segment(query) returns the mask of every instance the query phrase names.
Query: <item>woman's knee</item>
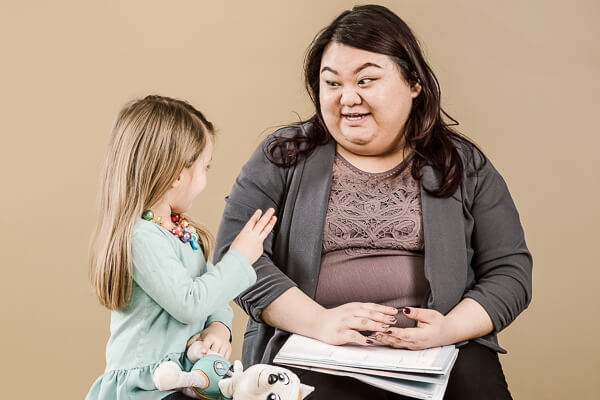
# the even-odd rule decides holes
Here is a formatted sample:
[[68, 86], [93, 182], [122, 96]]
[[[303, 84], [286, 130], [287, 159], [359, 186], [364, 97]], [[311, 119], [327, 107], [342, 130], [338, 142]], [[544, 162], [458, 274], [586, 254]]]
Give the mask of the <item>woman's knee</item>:
[[459, 354], [454, 367], [451, 372], [450, 378], [444, 399], [449, 400], [459, 399], [463, 400], [476, 399], [480, 400], [489, 399], [499, 400], [512, 399], [508, 387], [498, 356], [496, 352], [484, 346], [474, 342], [471, 342], [459, 348]]

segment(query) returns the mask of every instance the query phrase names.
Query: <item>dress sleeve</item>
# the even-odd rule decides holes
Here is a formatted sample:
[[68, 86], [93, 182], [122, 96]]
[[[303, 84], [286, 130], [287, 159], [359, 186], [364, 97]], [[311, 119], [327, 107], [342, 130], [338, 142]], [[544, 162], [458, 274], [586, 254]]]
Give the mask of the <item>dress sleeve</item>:
[[[228, 328], [230, 332], [230, 342], [232, 338], [232, 332], [233, 310], [227, 303], [225, 306], [219, 309], [210, 315], [208, 317], [205, 324], [205, 328], [213, 322], [220, 322], [224, 324]], [[212, 263], [207, 263], [207, 269], [209, 272], [215, 268]]]
[[167, 240], [157, 230], [147, 232], [134, 232], [132, 238], [133, 280], [157, 303], [178, 321], [187, 324], [202, 322], [208, 319], [211, 314], [215, 313], [227, 306], [228, 302], [257, 280], [255, 273], [247, 259], [237, 250], [228, 251], [223, 257], [220, 263], [211, 268], [205, 273], [197, 277], [191, 277], [186, 269]]
[[475, 285], [463, 296], [476, 300], [488, 313], [493, 323], [495, 332], [499, 332], [511, 323], [530, 303], [532, 294], [532, 258], [526, 244], [518, 213], [505, 182], [488, 159], [477, 175], [471, 211], [474, 223], [471, 244], [474, 252], [472, 262], [475, 275]]
[[[219, 260], [224, 256], [233, 240], [256, 209], [265, 210], [270, 207], [275, 208], [275, 215], [279, 215], [286, 189], [285, 173], [284, 168], [280, 168], [269, 161], [263, 153], [263, 143], [255, 151], [248, 162], [244, 165], [233, 186], [230, 194], [226, 199], [226, 204], [216, 240], [215, 261]], [[274, 239], [280, 220], [264, 242], [264, 251], [261, 256], [253, 265], [257, 275], [257, 282], [234, 300], [246, 313], [249, 317], [258, 322], [263, 322], [260, 315], [264, 309], [288, 289], [297, 285], [273, 262], [273, 253]]]

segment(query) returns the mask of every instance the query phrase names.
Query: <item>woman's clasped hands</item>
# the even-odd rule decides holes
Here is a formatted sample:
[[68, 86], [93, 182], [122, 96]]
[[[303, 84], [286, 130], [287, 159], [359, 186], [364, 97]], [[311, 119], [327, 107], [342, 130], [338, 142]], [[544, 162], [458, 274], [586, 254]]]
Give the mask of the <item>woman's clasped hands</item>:
[[413, 328], [400, 328], [392, 327], [386, 332], [383, 333], [375, 332], [372, 337], [379, 342], [390, 347], [414, 350], [418, 350], [447, 345], [455, 342], [451, 323], [449, 317], [442, 314], [435, 310], [410, 307], [405, 307], [402, 311], [406, 317], [417, 321], [417, 326]]
[[[339, 345], [350, 343], [356, 343], [362, 345], [371, 345], [375, 341], [391, 347], [418, 350], [441, 346], [454, 343], [452, 325], [450, 319], [435, 310], [411, 307], [405, 307], [401, 312], [408, 318], [415, 320], [418, 324], [413, 328], [398, 328], [393, 326], [397, 321], [398, 309], [372, 303], [363, 303], [355, 302], [324, 310], [319, 319], [317, 339], [330, 344]], [[370, 332], [367, 337], [360, 332]]]

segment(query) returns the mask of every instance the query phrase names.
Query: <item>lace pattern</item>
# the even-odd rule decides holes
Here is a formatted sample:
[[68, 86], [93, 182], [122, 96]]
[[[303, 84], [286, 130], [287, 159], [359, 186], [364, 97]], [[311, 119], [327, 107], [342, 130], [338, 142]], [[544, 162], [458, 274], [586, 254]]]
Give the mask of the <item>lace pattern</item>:
[[344, 249], [347, 254], [371, 254], [380, 249], [395, 249], [415, 251], [423, 251], [423, 235], [420, 190], [419, 183], [413, 179], [410, 173], [410, 157], [406, 158], [402, 163], [389, 171], [381, 173], [370, 173], [357, 169], [340, 155], [336, 154], [333, 170], [331, 189], [324, 230], [323, 253]]

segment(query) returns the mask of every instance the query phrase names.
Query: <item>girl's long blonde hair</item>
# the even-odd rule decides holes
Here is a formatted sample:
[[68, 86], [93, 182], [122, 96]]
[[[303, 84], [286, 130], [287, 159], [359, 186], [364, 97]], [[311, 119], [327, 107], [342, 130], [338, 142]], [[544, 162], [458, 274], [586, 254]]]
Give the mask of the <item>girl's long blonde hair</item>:
[[[183, 101], [160, 96], [148, 96], [143, 99], [128, 104], [119, 113], [111, 135], [102, 175], [99, 196], [99, 210], [97, 226], [92, 238], [90, 256], [90, 274], [92, 283], [101, 304], [111, 310], [117, 310], [123, 307], [130, 298], [132, 286], [131, 234], [134, 223], [142, 214], [143, 210], [150, 208], [162, 198], [185, 167], [189, 169], [202, 152], [207, 142], [207, 135], [215, 135], [213, 126], [200, 111]], [[191, 221], [199, 236], [199, 242], [206, 258], [210, 255], [214, 242], [213, 238], [205, 228]]]

